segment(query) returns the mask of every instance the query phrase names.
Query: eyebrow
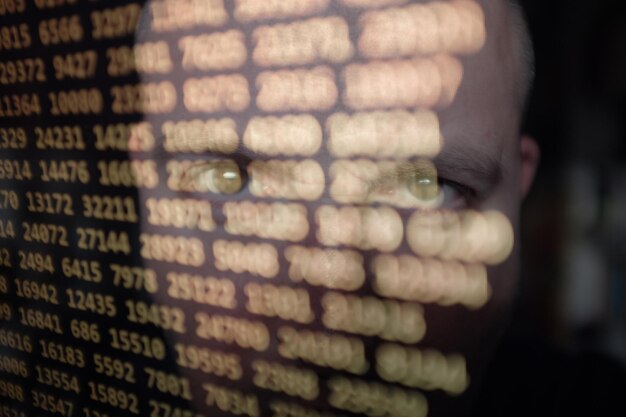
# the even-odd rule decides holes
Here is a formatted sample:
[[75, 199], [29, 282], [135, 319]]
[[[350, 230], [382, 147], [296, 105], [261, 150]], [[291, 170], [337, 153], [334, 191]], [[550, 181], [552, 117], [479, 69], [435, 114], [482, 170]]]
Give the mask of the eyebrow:
[[464, 147], [457, 145], [444, 146], [441, 152], [434, 160], [439, 176], [453, 180], [458, 179], [470, 183], [485, 192], [489, 190], [499, 183], [503, 178], [505, 169], [500, 160], [488, 152], [482, 151], [473, 147]]

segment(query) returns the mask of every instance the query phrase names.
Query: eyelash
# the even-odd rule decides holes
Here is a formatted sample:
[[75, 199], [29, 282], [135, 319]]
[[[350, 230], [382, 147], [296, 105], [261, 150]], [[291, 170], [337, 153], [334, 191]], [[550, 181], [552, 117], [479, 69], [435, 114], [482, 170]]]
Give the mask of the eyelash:
[[[445, 193], [445, 187], [451, 187], [457, 195], [452, 202], [446, 202], [446, 195], [443, 196], [444, 200], [440, 206], [432, 209], [437, 210], [458, 210], [470, 208], [476, 204], [477, 194], [475, 190], [468, 186], [453, 180], [448, 179], [444, 177], [438, 176], [437, 179], [438, 184], [441, 189], [441, 192]], [[247, 171], [246, 166], [251, 161], [246, 158], [242, 158], [233, 161], [240, 167], [240, 173], [242, 174], [243, 184], [241, 191], [243, 191], [248, 185], [249, 177], [248, 179], [246, 173]], [[207, 161], [192, 165], [194, 170], [204, 166], [208, 169], [212, 169], [216, 161]], [[450, 206], [445, 206], [447, 204]]]
[[463, 207], [454, 207], [454, 209], [464, 209], [473, 207], [476, 203], [477, 199], [477, 194], [475, 190], [468, 186], [452, 180], [450, 180], [439, 176], [438, 181], [439, 185], [442, 186], [446, 185], [450, 186], [458, 192], [460, 196], [463, 200]]

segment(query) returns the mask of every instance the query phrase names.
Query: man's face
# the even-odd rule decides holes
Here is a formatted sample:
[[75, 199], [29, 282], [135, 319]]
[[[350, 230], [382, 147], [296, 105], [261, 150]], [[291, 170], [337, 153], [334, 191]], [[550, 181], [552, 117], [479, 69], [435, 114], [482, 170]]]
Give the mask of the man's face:
[[[206, 2], [201, 17], [193, 2], [148, 3], [153, 15], [150, 26], [138, 34], [139, 45], [167, 42], [172, 69], [167, 76], [145, 70], [142, 83], [171, 83], [178, 92], [174, 110], [145, 115], [157, 142], [155, 151], [133, 154], [133, 158], [159, 160], [160, 187], [140, 190], [144, 231], [158, 247], [159, 236], [182, 236], [183, 255], [146, 256], [146, 266], [156, 271], [169, 286], [154, 295], [159, 303], [180, 306], [186, 312], [187, 334], [171, 336], [182, 372], [205, 394], [194, 402], [207, 413], [217, 409], [234, 412], [208, 400], [219, 389], [251, 395], [278, 415], [290, 415], [286, 404], [301, 403], [305, 408], [373, 415], [424, 415], [462, 415], [498, 337], [515, 288], [518, 251], [513, 245], [522, 193], [519, 135], [519, 77], [509, 13], [505, 2], [464, 0], [420, 3], [398, 0], [341, 0], [336, 8], [327, 1], [241, 2]], [[189, 364], [202, 348], [206, 355], [222, 353], [240, 365], [230, 376]], [[366, 398], [375, 398], [371, 406], [360, 409]]]

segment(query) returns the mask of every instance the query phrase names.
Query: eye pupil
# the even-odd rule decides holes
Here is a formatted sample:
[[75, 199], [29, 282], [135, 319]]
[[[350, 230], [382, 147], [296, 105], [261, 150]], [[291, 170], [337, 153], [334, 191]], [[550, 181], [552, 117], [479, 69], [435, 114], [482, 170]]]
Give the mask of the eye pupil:
[[225, 194], [234, 194], [240, 192], [243, 186], [243, 180], [240, 169], [237, 164], [231, 161], [225, 161], [217, 164], [213, 171], [213, 183], [219, 192]]

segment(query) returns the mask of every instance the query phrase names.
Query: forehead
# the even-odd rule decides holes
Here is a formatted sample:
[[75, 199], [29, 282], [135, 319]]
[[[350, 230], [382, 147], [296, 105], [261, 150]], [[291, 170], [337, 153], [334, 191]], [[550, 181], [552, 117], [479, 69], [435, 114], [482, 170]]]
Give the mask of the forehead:
[[486, 38], [484, 46], [477, 54], [463, 58], [464, 70], [464, 77], [455, 100], [450, 107], [439, 112], [444, 135], [451, 142], [461, 141], [467, 146], [471, 146], [489, 152], [500, 152], [508, 145], [516, 143], [521, 112], [518, 104], [519, 70], [516, 66], [516, 44], [513, 39], [512, 22], [506, 1], [498, 0], [481, 0], [480, 3], [485, 14]]
[[[226, 35], [219, 39], [201, 39], [214, 44], [214, 49], [223, 48], [220, 53], [210, 53], [210, 48], [204, 48], [204, 66], [210, 70], [203, 75], [241, 74], [249, 80], [251, 106], [243, 112], [234, 107], [235, 117], [242, 117], [275, 113], [272, 103], [254, 106], [255, 93], [266, 80], [271, 85], [269, 73], [293, 76], [288, 70], [295, 68], [312, 68], [321, 65], [332, 71], [336, 84], [329, 100], [337, 100], [336, 110], [355, 111], [388, 110], [392, 107], [380, 100], [391, 93], [372, 98], [380, 103], [362, 105], [349, 102], [351, 81], [360, 74], [354, 68], [368, 63], [384, 61], [405, 61], [416, 56], [426, 61], [439, 52], [437, 48], [419, 47], [413, 57], [401, 50], [412, 42], [397, 41], [397, 38], [418, 39], [413, 44], [425, 45], [435, 37], [445, 38], [441, 27], [457, 27], [455, 35], [449, 35], [448, 39], [462, 39], [464, 30], [469, 31], [466, 37], [481, 38], [480, 30], [466, 21], [478, 9], [483, 24], [482, 42], [451, 48], [449, 52], [461, 65], [461, 73], [449, 77], [459, 77], [458, 84], [451, 80], [454, 101], [442, 98], [439, 102], [427, 99], [414, 101], [408, 106], [398, 107], [432, 108], [439, 117], [444, 147], [469, 147], [481, 152], [490, 152], [495, 159], [508, 139], [513, 139], [518, 119], [515, 103], [515, 71], [506, 2], [502, 0], [466, 0], [422, 2], [407, 0], [314, 0], [266, 1], [238, 0], [234, 1], [212, 0], [202, 3], [189, 1], [169, 2], [152, 0], [147, 3], [138, 35], [138, 42], [169, 39], [173, 55], [191, 55], [191, 47], [183, 46], [180, 28], [194, 35]], [[228, 43], [237, 38], [236, 32], [242, 36], [245, 51], [240, 55], [240, 63], [229, 67], [228, 60], [236, 59], [237, 48], [229, 48]], [[372, 81], [379, 81], [381, 90], [392, 84], [398, 72], [388, 71]], [[321, 59], [298, 61], [298, 49], [327, 48], [310, 55]], [[425, 88], [424, 82], [404, 85], [410, 102], [412, 89]], [[304, 38], [315, 38], [315, 30], [321, 32], [317, 44], [305, 43]], [[422, 8], [412, 19], [408, 11], [413, 5]], [[184, 74], [170, 74], [173, 79], [194, 75], [192, 70]], [[325, 24], [305, 26], [303, 22], [319, 21], [326, 18]], [[352, 45], [342, 45], [341, 37], [349, 38]], [[395, 42], [400, 42], [399, 50], [390, 52]], [[462, 14], [449, 4], [461, 5]], [[295, 102], [299, 91], [292, 91]], [[324, 79], [322, 71], [317, 81]], [[328, 39], [319, 41], [320, 36]], [[294, 30], [275, 30], [289, 28]]]

